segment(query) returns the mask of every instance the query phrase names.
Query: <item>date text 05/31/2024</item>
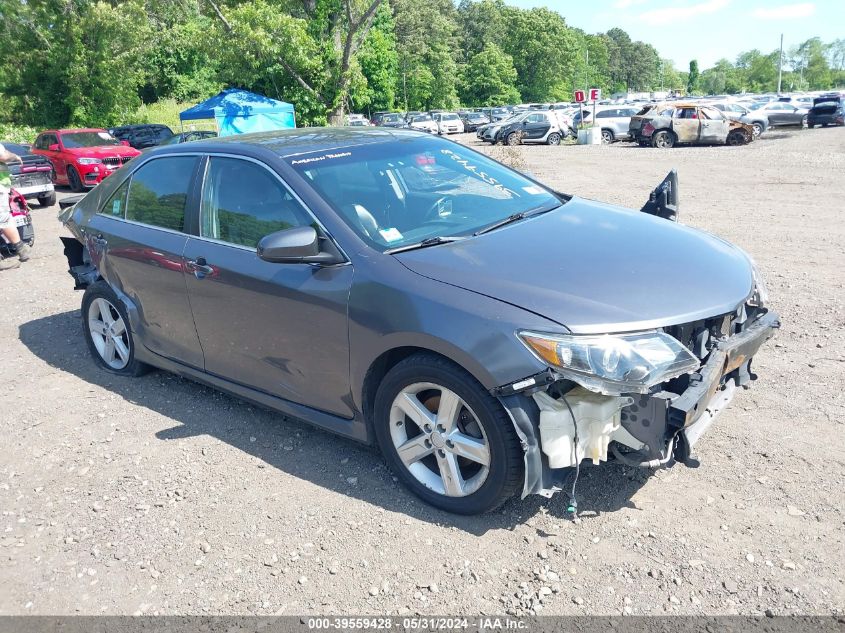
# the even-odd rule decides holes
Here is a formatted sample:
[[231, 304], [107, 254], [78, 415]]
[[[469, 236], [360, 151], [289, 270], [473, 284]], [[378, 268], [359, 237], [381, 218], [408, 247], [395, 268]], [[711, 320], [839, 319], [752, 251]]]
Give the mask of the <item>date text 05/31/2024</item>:
[[404, 630], [419, 630], [430, 631], [434, 630], [453, 631], [469, 629], [481, 631], [488, 630], [522, 630], [527, 628], [527, 622], [516, 618], [498, 617], [465, 618], [461, 617], [407, 617], [401, 618], [379, 617], [316, 617], [307, 619], [308, 630], [391, 630], [395, 627]]

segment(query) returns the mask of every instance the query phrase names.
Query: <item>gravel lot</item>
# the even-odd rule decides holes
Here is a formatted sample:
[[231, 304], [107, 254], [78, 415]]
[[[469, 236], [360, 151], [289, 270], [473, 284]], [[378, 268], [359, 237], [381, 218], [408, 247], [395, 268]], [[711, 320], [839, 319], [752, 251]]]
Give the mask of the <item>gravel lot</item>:
[[481, 148], [520, 162], [538, 178], [564, 191], [638, 208], [671, 167], [679, 168], [682, 222], [714, 232], [751, 252], [763, 270], [785, 327], [754, 361], [760, 380], [738, 397], [697, 449], [702, 466], [646, 473], [617, 465], [583, 468], [578, 493], [582, 519], [574, 524], [565, 515], [566, 498], [515, 500], [493, 515], [466, 518], [447, 515], [420, 503], [395, 482], [376, 452], [159, 371], [137, 379], [121, 379], [97, 370], [81, 337], [79, 301], [62, 255], [55, 209], [34, 208], [37, 242], [34, 258], [18, 270], [0, 273], [6, 308], [0, 314], [3, 449], [0, 464], [0, 614], [371, 614], [375, 613], [472, 614], [616, 614], [845, 613], [843, 576], [845, 477], [843, 409], [845, 377], [845, 227], [845, 128], [770, 132], [750, 146], [653, 150], [633, 146]]

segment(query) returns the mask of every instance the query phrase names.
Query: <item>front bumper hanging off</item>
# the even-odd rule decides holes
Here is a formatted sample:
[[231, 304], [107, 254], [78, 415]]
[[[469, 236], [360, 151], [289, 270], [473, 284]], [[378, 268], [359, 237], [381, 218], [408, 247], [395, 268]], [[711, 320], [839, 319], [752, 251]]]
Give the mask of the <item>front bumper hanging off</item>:
[[[679, 394], [657, 388], [650, 394], [632, 394], [635, 403], [622, 411], [622, 427], [632, 436], [643, 444], [643, 457], [651, 463], [665, 462], [674, 455], [680, 462], [689, 459], [693, 447], [731, 400], [737, 386], [747, 387], [757, 377], [751, 371], [751, 359], [780, 326], [778, 314], [768, 310], [737, 334], [715, 340], [706, 361], [690, 378], [687, 388]], [[551, 369], [537, 375], [493, 391], [510, 416], [525, 451], [525, 481], [522, 495], [539, 494], [548, 497], [560, 489], [559, 482], [564, 474], [549, 467], [540, 443], [539, 423], [540, 411], [531, 394], [546, 387], [558, 378]]]

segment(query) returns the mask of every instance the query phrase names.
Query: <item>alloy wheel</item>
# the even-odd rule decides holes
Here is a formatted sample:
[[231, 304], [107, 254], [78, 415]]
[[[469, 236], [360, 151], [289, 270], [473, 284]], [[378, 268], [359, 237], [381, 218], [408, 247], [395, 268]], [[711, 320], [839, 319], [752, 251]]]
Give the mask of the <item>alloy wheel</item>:
[[473, 494], [483, 485], [489, 474], [490, 446], [483, 427], [468, 405], [454, 392], [437, 384], [424, 382], [412, 384], [401, 390], [394, 399], [390, 411], [390, 433], [392, 442], [403, 465], [417, 481], [434, 492], [451, 497], [463, 497]]
[[124, 369], [130, 361], [130, 349], [129, 334], [124, 320], [115, 306], [105, 299], [98, 297], [91, 302], [88, 311], [88, 327], [91, 339], [97, 351], [104, 362], [113, 369], [118, 370]]

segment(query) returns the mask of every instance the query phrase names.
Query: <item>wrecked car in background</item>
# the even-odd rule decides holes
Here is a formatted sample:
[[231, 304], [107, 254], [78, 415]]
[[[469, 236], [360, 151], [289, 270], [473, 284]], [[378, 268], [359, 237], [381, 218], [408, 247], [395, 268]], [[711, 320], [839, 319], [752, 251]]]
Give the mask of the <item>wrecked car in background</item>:
[[674, 104], [654, 104], [645, 107], [631, 119], [629, 126], [629, 137], [641, 145], [662, 148], [670, 148], [678, 144], [701, 145], [725, 144], [730, 145], [744, 145], [751, 142], [756, 135], [753, 125], [730, 119], [714, 107], [689, 103], [676, 103]]
[[583, 458], [598, 464], [612, 456], [630, 464], [649, 467], [689, 458], [693, 447], [737, 390], [753, 381], [752, 358], [779, 325], [758, 268], [746, 253], [718, 237], [677, 224], [678, 178], [670, 174], [639, 212], [559, 193], [469, 148], [429, 134], [405, 130], [349, 127], [287, 130], [150, 149], [59, 215], [74, 237], [62, 239], [76, 287], [82, 288], [82, 332], [94, 360], [104, 371], [135, 377], [154, 365], [356, 440], [377, 444], [399, 479], [420, 498], [445, 511], [470, 514], [493, 510], [515, 494], [553, 495]]

